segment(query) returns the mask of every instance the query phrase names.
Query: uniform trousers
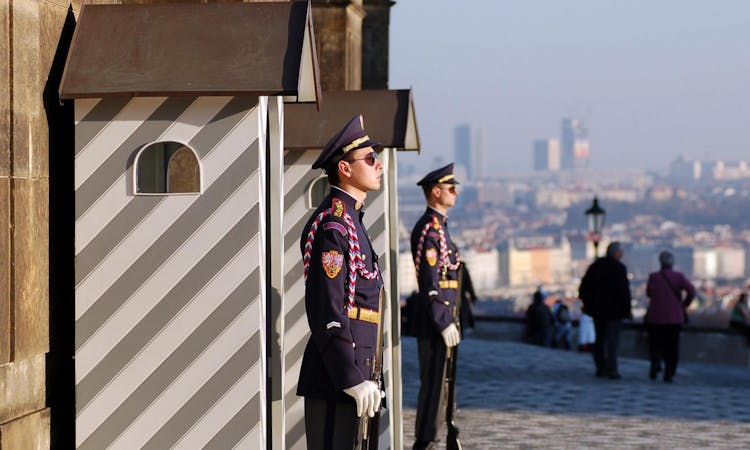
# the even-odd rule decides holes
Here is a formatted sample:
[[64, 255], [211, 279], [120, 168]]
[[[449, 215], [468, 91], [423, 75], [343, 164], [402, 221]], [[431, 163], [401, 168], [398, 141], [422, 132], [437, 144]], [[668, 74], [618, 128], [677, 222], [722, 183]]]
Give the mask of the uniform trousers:
[[354, 401], [329, 400], [320, 398], [305, 397], [304, 402], [307, 450], [352, 450], [356, 444], [359, 419], [356, 414], [356, 405]]
[[444, 421], [445, 417], [440, 417], [440, 400], [443, 383], [443, 378], [446, 354], [446, 347], [442, 336], [435, 335], [431, 337], [421, 337], [417, 338], [420, 374], [420, 384], [416, 416], [415, 435], [415, 448], [421, 448], [419, 444], [436, 441], [438, 433]]
[[681, 324], [648, 324], [651, 367], [652, 372], [655, 373], [660, 366], [660, 362], [663, 358], [665, 364], [664, 379], [670, 379], [675, 375], [679, 354], [679, 339], [681, 328]]
[[613, 375], [618, 373], [618, 364], [617, 360], [619, 347], [619, 338], [621, 326], [621, 321], [618, 319], [606, 319], [594, 318], [595, 332], [596, 336], [593, 351], [593, 356], [596, 367], [597, 374], [606, 375]]

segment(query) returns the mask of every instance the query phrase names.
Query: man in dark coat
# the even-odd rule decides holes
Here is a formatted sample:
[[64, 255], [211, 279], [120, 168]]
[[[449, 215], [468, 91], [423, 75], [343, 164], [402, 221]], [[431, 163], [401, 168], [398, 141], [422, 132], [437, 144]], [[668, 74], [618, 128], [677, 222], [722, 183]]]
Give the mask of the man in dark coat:
[[414, 450], [435, 448], [438, 432], [445, 418], [439, 410], [447, 348], [456, 346], [460, 340], [460, 333], [453, 311], [458, 295], [458, 272], [460, 265], [458, 251], [449, 234], [447, 220], [448, 209], [454, 205], [457, 197], [457, 186], [452, 163], [426, 175], [418, 184], [423, 188], [428, 207], [411, 232], [411, 249], [417, 272], [419, 290], [412, 332], [417, 335], [420, 373], [420, 385], [416, 421]]
[[606, 256], [598, 259], [590, 265], [580, 284], [579, 295], [584, 305], [584, 311], [594, 319], [596, 338], [594, 345], [593, 355], [596, 368], [596, 376], [617, 379], [622, 378], [618, 371], [617, 360], [621, 323], [622, 319], [632, 319], [631, 306], [631, 297], [626, 266], [620, 261], [624, 253], [620, 242], [612, 242], [607, 249]]
[[362, 208], [367, 192], [380, 188], [383, 167], [372, 147], [378, 144], [368, 138], [363, 128], [361, 116], [356, 116], [331, 140], [313, 165], [313, 169], [324, 168], [332, 190], [312, 215], [303, 230], [300, 242], [305, 276], [305, 306], [311, 333], [302, 361], [297, 394], [305, 397], [305, 420], [307, 448], [311, 450], [352, 449], [356, 446], [358, 417], [366, 414], [372, 417], [379, 410], [383, 395], [379, 385], [371, 381], [368, 364], [374, 360], [379, 316], [379, 292], [383, 285], [374, 251], [362, 221]]

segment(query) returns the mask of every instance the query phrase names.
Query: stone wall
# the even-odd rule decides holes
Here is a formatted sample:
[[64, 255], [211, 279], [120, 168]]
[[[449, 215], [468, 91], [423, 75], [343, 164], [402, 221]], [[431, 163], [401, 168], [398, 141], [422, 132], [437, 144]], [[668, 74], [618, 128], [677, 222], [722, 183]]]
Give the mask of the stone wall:
[[[680, 339], [680, 360], [684, 361], [717, 364], [726, 364], [746, 366], [750, 364], [750, 351], [744, 335], [732, 329], [688, 326], [683, 329]], [[473, 337], [484, 339], [520, 341], [524, 341], [525, 324], [522, 318], [501, 317], [477, 318], [477, 325]], [[624, 323], [622, 328], [619, 355], [628, 357], [648, 359], [648, 348], [647, 333], [642, 323]], [[574, 324], [571, 340], [576, 348], [578, 327]]]
[[48, 361], [50, 310], [49, 242], [50, 153], [55, 148], [48, 120], [50, 115], [56, 115], [61, 106], [49, 96], [57, 88], [49, 83], [60, 75], [63, 67], [59, 64], [59, 47], [66, 25], [80, 7], [80, 0], [71, 3], [63, 0], [0, 0], [0, 384], [3, 388], [0, 400], [0, 447], [5, 448], [49, 448], [51, 411], [48, 406], [46, 378], [50, 365]]
[[365, 11], [362, 6], [362, 0], [316, 0], [312, 2], [313, 20], [313, 26], [315, 30], [316, 48], [319, 65], [321, 72], [321, 86], [323, 91], [360, 90], [362, 78], [362, 23], [365, 16]]
[[390, 9], [394, 2], [390, 0], [364, 0], [364, 7], [366, 14], [362, 24], [361, 89], [388, 89], [389, 57], [389, 35]]

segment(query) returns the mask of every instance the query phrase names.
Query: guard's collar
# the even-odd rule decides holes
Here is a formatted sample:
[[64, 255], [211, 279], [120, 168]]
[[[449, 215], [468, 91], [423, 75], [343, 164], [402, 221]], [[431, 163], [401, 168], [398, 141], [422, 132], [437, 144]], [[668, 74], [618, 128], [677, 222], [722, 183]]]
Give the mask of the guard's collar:
[[337, 186], [331, 186], [331, 190], [330, 193], [332, 197], [338, 198], [344, 202], [346, 207], [352, 209], [356, 211], [360, 211], [364, 205], [364, 203], [359, 201], [349, 193]]
[[433, 213], [438, 215], [440, 219], [444, 222], [446, 219], [447, 221], [447, 215], [444, 214], [438, 211], [434, 208], [428, 205], [427, 208], [428, 212], [431, 210]]

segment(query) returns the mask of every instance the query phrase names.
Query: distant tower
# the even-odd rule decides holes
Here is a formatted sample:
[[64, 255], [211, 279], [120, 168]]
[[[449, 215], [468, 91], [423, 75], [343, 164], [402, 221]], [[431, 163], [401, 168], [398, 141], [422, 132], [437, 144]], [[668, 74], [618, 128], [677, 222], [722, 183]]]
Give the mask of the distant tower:
[[548, 139], [544, 140], [538, 140], [534, 141], [534, 171], [556, 171], [560, 169], [560, 148], [559, 141], [555, 139]]
[[695, 181], [701, 179], [702, 175], [702, 162], [697, 160], [688, 160], [683, 156], [682, 156], [670, 163], [669, 174], [670, 178], [675, 181]]
[[481, 179], [483, 175], [482, 170], [483, 159], [482, 156], [482, 139], [481, 130], [477, 127], [464, 124], [456, 127], [454, 131], [454, 152], [456, 165], [462, 166], [465, 171], [467, 179], [474, 181]]
[[588, 132], [581, 121], [577, 119], [565, 118], [562, 121], [561, 152], [561, 165], [563, 169], [583, 168], [587, 166], [590, 153], [590, 148], [588, 136]]

